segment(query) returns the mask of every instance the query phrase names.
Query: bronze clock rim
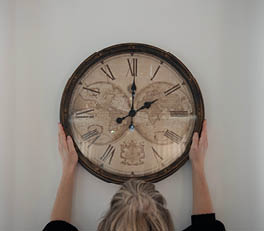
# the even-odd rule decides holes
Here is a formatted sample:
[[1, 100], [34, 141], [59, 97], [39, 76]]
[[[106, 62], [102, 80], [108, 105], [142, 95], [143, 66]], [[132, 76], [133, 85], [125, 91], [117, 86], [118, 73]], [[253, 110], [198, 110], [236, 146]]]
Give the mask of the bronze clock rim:
[[[197, 118], [195, 122], [194, 131], [201, 134], [202, 127], [202, 123], [204, 119], [204, 107], [203, 98], [198, 83], [186, 66], [174, 55], [159, 48], [151, 45], [140, 43], [120, 43], [122, 44], [113, 45], [105, 48], [91, 55], [82, 62], [73, 73], [71, 77], [68, 80], [63, 92], [60, 105], [60, 121], [64, 128], [66, 135], [72, 136], [71, 130], [68, 121], [68, 110], [71, 97], [76, 84], [85, 72], [94, 64], [105, 58], [124, 53], [145, 53], [153, 55], [170, 64], [173, 68], [177, 70], [186, 81], [193, 95]], [[84, 156], [74, 141], [74, 145], [79, 157], [78, 160], [81, 165], [92, 174], [106, 182], [120, 184], [131, 178], [110, 173], [98, 167]], [[134, 177], [136, 178], [155, 183], [166, 178], [174, 173], [188, 161], [189, 157], [189, 152], [192, 140], [191, 138], [187, 145], [184, 153], [170, 165], [158, 172], [144, 176]]]

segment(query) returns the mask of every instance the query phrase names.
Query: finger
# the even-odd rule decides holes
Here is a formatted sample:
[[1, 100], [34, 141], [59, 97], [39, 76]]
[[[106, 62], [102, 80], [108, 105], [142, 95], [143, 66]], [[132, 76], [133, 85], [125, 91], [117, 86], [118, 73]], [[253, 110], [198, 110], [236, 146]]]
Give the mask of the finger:
[[66, 136], [62, 125], [60, 123], [60, 133], [59, 131], [60, 137], [60, 144], [62, 148], [62, 150], [63, 150], [67, 151], [68, 149], [66, 140]]
[[202, 131], [201, 135], [200, 142], [206, 144], [208, 142], [207, 137], [207, 121], [205, 120], [204, 119]]
[[206, 132], [205, 139], [205, 143], [208, 147], [208, 136], [207, 123], [207, 119], [206, 122], [205, 126]]
[[62, 131], [62, 127], [60, 123], [58, 126], [58, 136], [59, 146], [62, 147], [62, 142], [63, 144], [62, 140], [62, 136], [63, 134]]
[[62, 157], [63, 157], [63, 153], [61, 152], [63, 152], [62, 145], [61, 130], [61, 126], [62, 125], [58, 124], [58, 146], [59, 152], [61, 156]]
[[60, 139], [62, 135], [62, 126], [59, 122], [58, 127], [58, 133]]
[[58, 146], [59, 154], [62, 160], [64, 160], [65, 157], [64, 154], [62, 147], [62, 143], [61, 145], [60, 141], [58, 141]]
[[58, 124], [58, 137], [60, 140], [60, 124]]
[[198, 144], [198, 139], [199, 141], [198, 134], [196, 131], [193, 135], [191, 149], [193, 148], [197, 148]]
[[69, 137], [68, 135], [67, 139], [68, 149], [71, 154], [75, 153], [76, 151], [74, 146], [73, 141], [70, 135]]
[[58, 148], [61, 153], [62, 150], [62, 146], [60, 140], [60, 135], [58, 133]]

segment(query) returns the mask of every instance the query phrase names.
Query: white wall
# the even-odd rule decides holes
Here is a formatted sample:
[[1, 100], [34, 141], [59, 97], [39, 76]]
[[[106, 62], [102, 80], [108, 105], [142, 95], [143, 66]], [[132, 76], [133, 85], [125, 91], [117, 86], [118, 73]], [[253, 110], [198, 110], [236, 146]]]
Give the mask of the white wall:
[[[94, 52], [110, 45], [126, 42], [141, 42], [154, 45], [171, 52], [181, 59], [197, 79], [204, 97], [206, 118], [208, 119], [209, 147], [206, 163], [206, 171], [217, 218], [225, 223], [227, 230], [236, 231], [253, 231], [264, 230], [262, 215], [264, 211], [263, 149], [264, 111], [263, 107], [264, 87], [263, 70], [264, 52], [263, 16], [264, 10], [263, 1], [259, 0], [199, 0], [165, 0], [161, 1], [139, 0], [62, 1], [44, 0], [21, 0], [13, 1], [1, 0], [1, 33], [0, 48], [4, 51], [0, 61], [1, 66], [0, 99], [2, 112], [0, 116], [1, 139], [0, 174], [0, 230], [7, 231], [17, 230], [26, 231], [40, 230], [48, 222], [61, 174], [61, 163], [57, 149], [57, 123], [59, 119], [59, 106], [62, 92], [67, 80], [82, 61]], [[111, 197], [119, 187], [100, 181], [79, 166], [76, 180], [73, 209], [73, 223], [81, 230], [96, 230], [99, 218], [108, 207]], [[155, 185], [165, 196], [174, 219], [176, 230], [181, 230], [190, 224], [192, 205], [191, 168], [188, 162], [176, 173]]]
[[14, 164], [15, 160], [14, 137], [15, 91], [15, 82], [13, 57], [14, 55], [14, 23], [15, 19], [14, 14], [14, 1], [2, 0], [0, 2], [0, 129], [1, 133], [0, 138], [0, 230], [13, 230], [13, 202], [15, 193], [14, 190]]

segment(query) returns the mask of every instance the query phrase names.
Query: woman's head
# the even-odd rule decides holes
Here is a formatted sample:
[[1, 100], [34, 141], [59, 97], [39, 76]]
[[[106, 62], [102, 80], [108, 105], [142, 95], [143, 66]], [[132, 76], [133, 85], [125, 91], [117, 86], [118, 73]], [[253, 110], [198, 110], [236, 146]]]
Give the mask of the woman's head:
[[164, 197], [156, 190], [154, 184], [140, 180], [132, 179], [123, 184], [116, 194], [113, 197], [110, 204], [110, 209], [106, 213], [103, 219], [100, 223], [98, 227], [98, 231], [166, 231], [170, 231], [174, 230], [173, 223], [169, 212], [166, 206], [166, 201]]

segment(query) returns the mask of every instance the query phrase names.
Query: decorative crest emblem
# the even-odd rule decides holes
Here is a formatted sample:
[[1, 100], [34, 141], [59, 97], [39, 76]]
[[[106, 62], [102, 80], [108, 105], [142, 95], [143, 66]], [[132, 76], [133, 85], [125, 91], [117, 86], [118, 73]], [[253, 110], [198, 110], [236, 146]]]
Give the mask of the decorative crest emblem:
[[131, 140], [129, 143], [123, 142], [125, 143], [121, 144], [121, 151], [120, 156], [122, 159], [121, 164], [128, 165], [133, 165], [135, 166], [144, 164], [145, 153], [144, 150], [144, 143], [137, 144], [135, 141]]

